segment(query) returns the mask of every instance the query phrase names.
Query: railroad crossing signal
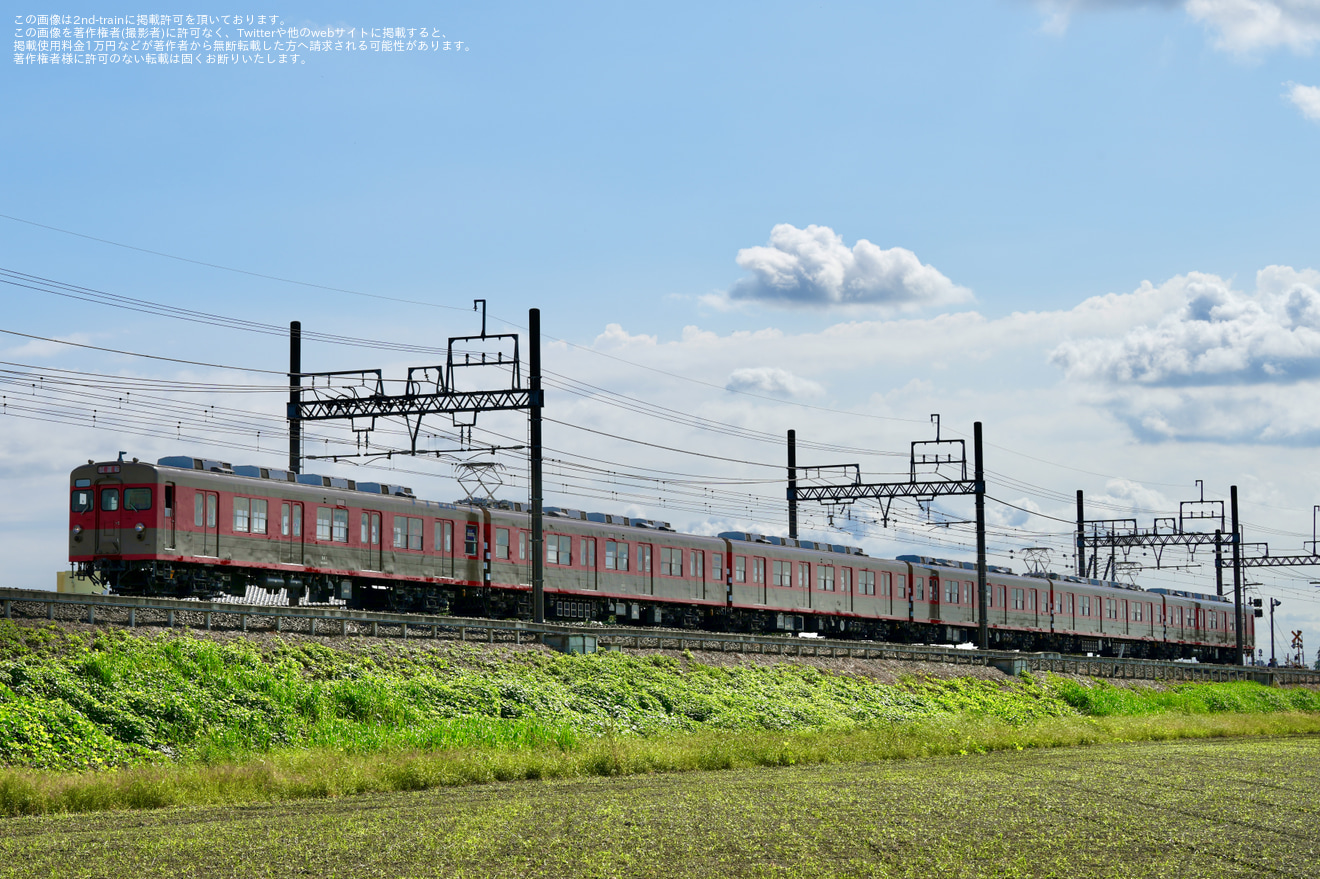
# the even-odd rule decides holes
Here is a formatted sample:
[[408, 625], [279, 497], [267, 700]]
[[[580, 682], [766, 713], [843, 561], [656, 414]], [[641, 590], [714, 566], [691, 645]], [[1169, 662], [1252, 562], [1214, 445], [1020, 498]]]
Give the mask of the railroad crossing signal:
[[1302, 631], [1300, 630], [1296, 630], [1292, 632], [1293, 639], [1292, 644], [1292, 649], [1302, 649], [1303, 642]]

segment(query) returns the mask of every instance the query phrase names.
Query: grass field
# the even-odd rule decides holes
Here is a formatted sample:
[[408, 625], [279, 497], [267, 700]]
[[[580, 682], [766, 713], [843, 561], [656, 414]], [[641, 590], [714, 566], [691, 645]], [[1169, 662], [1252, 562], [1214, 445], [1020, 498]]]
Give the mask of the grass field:
[[1139, 879], [1143, 877], [1313, 877], [1320, 873], [1320, 736], [1267, 739], [1225, 739], [1001, 752], [889, 762], [501, 784], [242, 807], [208, 807], [10, 819], [0, 822], [0, 877], [355, 877], [759, 877], [763, 876], [1032, 877]]
[[0, 620], [0, 816], [250, 803], [443, 788], [500, 781], [576, 778], [874, 761], [1113, 742], [1320, 733], [1320, 692], [1243, 683], [1187, 684], [1163, 688], [1125, 687], [1048, 676], [992, 679], [908, 677], [892, 683], [790, 663], [710, 665], [688, 656], [561, 655], [539, 650], [504, 651], [465, 645], [343, 645], [276, 639], [262, 643], [161, 633], [71, 632], [55, 626], [21, 627]]

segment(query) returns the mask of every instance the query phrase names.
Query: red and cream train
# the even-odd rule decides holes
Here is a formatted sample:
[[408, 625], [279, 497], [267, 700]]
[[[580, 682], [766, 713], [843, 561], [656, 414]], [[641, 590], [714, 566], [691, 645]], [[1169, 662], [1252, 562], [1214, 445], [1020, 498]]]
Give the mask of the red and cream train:
[[[404, 487], [169, 456], [154, 464], [136, 461], [91, 462], [72, 470], [69, 556], [76, 570], [119, 593], [203, 597], [247, 594], [252, 587], [286, 595], [290, 603], [341, 600], [353, 607], [500, 617], [530, 617], [530, 518], [523, 504], [440, 503], [417, 498]], [[704, 536], [675, 532], [662, 522], [548, 507], [544, 518], [546, 619], [610, 621], [629, 624], [756, 632], [805, 631], [836, 637], [929, 643], [960, 643], [976, 638], [975, 566], [923, 557], [873, 558], [852, 547], [739, 533]], [[1229, 661], [1235, 644], [1232, 605], [1221, 597], [1132, 587], [1072, 577], [1023, 576], [993, 565], [989, 570], [988, 623], [992, 647]], [[1250, 649], [1255, 636], [1248, 615], [1245, 642]]]

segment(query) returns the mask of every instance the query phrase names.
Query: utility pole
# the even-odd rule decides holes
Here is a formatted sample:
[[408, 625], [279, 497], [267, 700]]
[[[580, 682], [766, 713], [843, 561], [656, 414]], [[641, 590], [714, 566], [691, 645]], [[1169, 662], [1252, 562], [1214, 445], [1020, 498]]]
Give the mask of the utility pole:
[[542, 456], [542, 417], [543, 395], [541, 387], [540, 328], [540, 309], [534, 308], [529, 310], [530, 410], [530, 476], [531, 486], [533, 622], [540, 624], [544, 622], [544, 564]]
[[979, 647], [983, 650], [988, 650], [986, 538], [985, 515], [985, 486], [983, 460], [982, 423], [978, 420], [974, 425], [974, 485], [977, 549], [978, 599], [978, 624]]
[[1272, 597], [1270, 599], [1270, 626], [1271, 656], [1270, 667], [1277, 667], [1277, 662], [1275, 650], [1275, 639], [1274, 620], [1275, 608], [1281, 605], [1281, 601]]
[[289, 379], [290, 387], [288, 429], [289, 435], [289, 470], [296, 474], [301, 473], [301, 420], [293, 415], [300, 410], [301, 398], [301, 323], [293, 320], [290, 324], [290, 366]]
[[788, 537], [795, 540], [798, 536], [797, 519], [797, 479], [796, 456], [796, 437], [795, 430], [790, 429], [787, 433], [788, 479], [787, 497], [788, 501]]
[[1077, 575], [1084, 578], [1087, 574], [1085, 544], [1085, 520], [1083, 491], [1079, 489], [1076, 494], [1077, 534], [1076, 540], [1077, 564]]
[[1242, 573], [1241, 534], [1239, 517], [1237, 485], [1232, 485], [1230, 491], [1231, 527], [1234, 597], [1236, 650], [1237, 664], [1243, 664], [1244, 636], [1244, 620], [1242, 610]]

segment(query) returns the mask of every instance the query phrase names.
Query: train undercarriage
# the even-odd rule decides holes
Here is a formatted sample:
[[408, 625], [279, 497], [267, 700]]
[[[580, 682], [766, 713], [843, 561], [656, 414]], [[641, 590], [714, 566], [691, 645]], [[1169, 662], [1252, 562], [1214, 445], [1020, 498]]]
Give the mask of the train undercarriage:
[[[209, 600], [253, 597], [253, 591], [290, 606], [332, 603], [368, 611], [511, 619], [531, 619], [531, 595], [527, 591], [441, 583], [384, 581], [311, 572], [277, 572], [233, 566], [101, 558], [78, 564], [78, 573], [116, 594]], [[827, 638], [913, 644], [951, 645], [977, 641], [978, 631], [974, 625], [883, 619], [862, 619], [831, 615], [669, 603], [644, 597], [560, 595], [549, 593], [545, 599], [546, 622], [587, 623], [633, 627], [678, 628], [726, 633], [814, 635]], [[989, 633], [990, 649], [1163, 660], [1194, 659], [1205, 662], [1230, 662], [1233, 649], [1155, 641], [992, 628]]]

